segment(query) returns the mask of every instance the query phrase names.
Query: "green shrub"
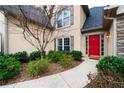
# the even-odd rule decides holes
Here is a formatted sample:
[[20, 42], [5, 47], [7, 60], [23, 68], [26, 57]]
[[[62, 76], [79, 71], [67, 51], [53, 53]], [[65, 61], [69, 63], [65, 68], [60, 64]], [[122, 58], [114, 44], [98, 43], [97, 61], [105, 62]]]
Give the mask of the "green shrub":
[[48, 54], [48, 55], [56, 51], [50, 50]]
[[11, 57], [15, 57], [14, 54], [5, 54], [4, 57], [7, 58]]
[[67, 55], [72, 55], [71, 52], [72, 51], [63, 51], [61, 52]]
[[67, 68], [71, 66], [73, 64], [71, 63], [73, 59], [72, 56], [68, 55], [66, 55], [65, 54], [64, 59], [62, 59], [58, 62], [63, 68]]
[[120, 57], [114, 56], [105, 56], [107, 57], [103, 57], [96, 66], [97, 68], [104, 71], [105, 69], [105, 72], [108, 68], [109, 69], [116, 72], [117, 73], [118, 73], [122, 76], [124, 76], [124, 59]]
[[0, 56], [4, 56], [4, 53], [0, 52]]
[[0, 80], [4, 80], [12, 78], [16, 75], [17, 75], [20, 70], [20, 66], [21, 66], [19, 61], [18, 61], [13, 57], [7, 57], [9, 58], [5, 57], [0, 57]]
[[28, 63], [28, 73], [32, 76], [38, 76], [38, 75], [47, 71], [48, 71], [48, 60], [46, 59], [42, 59], [40, 60], [32, 61]]
[[72, 51], [71, 53], [73, 58], [76, 60], [81, 60], [82, 58], [82, 52], [80, 51]]
[[31, 53], [30, 56], [30, 60], [34, 61], [33, 60], [41, 59], [41, 52], [39, 51], [35, 51]]
[[65, 54], [60, 51], [53, 51], [52, 53], [52, 51], [47, 55], [48, 59], [49, 59], [54, 62], [57, 62], [64, 58], [64, 56]]
[[19, 61], [23, 63], [24, 62], [29, 62], [29, 58], [27, 52], [25, 51], [21, 52], [19, 52], [14, 54], [14, 57]]

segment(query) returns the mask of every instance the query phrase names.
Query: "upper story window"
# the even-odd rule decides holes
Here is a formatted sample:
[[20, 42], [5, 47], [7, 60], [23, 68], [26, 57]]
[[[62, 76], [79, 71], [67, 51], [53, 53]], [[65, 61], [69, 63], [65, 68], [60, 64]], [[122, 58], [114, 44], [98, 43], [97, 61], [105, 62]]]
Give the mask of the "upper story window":
[[63, 11], [58, 14], [57, 24], [57, 28], [65, 27], [70, 25], [70, 10], [68, 9], [64, 9]]

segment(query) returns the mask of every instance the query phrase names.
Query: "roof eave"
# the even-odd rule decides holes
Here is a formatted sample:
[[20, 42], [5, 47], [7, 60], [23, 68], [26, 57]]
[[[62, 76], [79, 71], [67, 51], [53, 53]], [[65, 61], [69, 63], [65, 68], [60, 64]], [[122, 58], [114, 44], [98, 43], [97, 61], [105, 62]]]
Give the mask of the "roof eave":
[[84, 32], [97, 30], [102, 30], [103, 28], [103, 26], [98, 26], [100, 27], [96, 27], [87, 29], [81, 29], [82, 34]]
[[105, 7], [104, 8], [104, 15], [107, 17], [116, 17], [117, 15], [117, 13], [116, 13], [119, 6], [107, 6]]
[[89, 16], [90, 12], [88, 5], [81, 5], [86, 15]]

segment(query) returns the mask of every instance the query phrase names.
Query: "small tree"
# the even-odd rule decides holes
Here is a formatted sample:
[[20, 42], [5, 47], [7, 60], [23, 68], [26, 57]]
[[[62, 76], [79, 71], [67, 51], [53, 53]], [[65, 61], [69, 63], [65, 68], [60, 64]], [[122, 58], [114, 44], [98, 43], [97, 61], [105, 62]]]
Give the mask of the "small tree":
[[[20, 6], [11, 6], [16, 8], [16, 10], [14, 11], [16, 15], [16, 20], [17, 18], [18, 22], [13, 21], [13, 18], [8, 15], [9, 14], [7, 9], [3, 8], [5, 7], [2, 8], [6, 17], [8, 20], [9, 21], [15, 25], [21, 28], [22, 30], [23, 35], [25, 40], [27, 41], [39, 51], [40, 51], [42, 56], [45, 57], [45, 50], [47, 46], [53, 39], [53, 34], [55, 30], [56, 22], [56, 14], [62, 9], [56, 9], [54, 5], [35, 7], [37, 6], [24, 6], [18, 5]], [[32, 21], [33, 17], [35, 20], [36, 21]], [[37, 14], [34, 14], [35, 12]], [[40, 16], [40, 17], [38, 16], [39, 14]], [[34, 13], [32, 13], [33, 11]]]

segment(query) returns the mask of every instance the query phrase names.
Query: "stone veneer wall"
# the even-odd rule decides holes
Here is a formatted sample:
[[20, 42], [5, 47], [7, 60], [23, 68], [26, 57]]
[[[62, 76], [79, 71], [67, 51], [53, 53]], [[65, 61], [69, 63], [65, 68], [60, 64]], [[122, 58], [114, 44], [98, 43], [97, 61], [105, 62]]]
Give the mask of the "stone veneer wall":
[[116, 51], [118, 56], [124, 56], [124, 14], [122, 14], [118, 16], [117, 19], [117, 51]]

